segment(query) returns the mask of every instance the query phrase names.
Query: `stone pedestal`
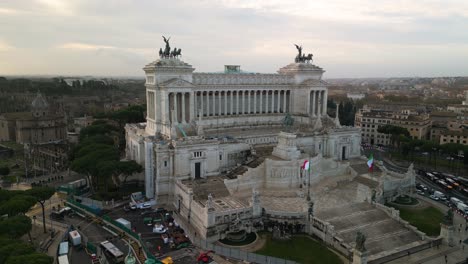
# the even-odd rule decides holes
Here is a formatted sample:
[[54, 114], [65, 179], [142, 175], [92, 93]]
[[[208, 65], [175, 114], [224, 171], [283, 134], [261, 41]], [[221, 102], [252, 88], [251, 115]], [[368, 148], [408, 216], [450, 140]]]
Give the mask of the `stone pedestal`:
[[361, 252], [355, 249], [353, 255], [353, 264], [367, 264], [367, 259], [368, 255], [367, 251], [365, 252]]
[[451, 246], [451, 247], [455, 245], [454, 240], [454, 229], [453, 225], [447, 225], [443, 223], [441, 223], [441, 227], [440, 236], [441, 236], [443, 240], [442, 241], [443, 244]]
[[287, 160], [294, 160], [299, 158], [300, 156], [300, 152], [297, 148], [296, 135], [292, 133], [282, 132], [278, 135], [278, 143], [276, 147], [274, 149], [272, 154], [280, 158]]

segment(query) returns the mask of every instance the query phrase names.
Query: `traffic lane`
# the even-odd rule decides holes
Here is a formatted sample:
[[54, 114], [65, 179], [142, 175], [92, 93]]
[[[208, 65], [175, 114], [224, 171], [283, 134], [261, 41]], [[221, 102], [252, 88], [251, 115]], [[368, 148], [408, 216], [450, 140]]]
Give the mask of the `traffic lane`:
[[457, 190], [455, 189], [450, 190], [452, 191], [447, 191], [443, 188], [442, 187], [423, 176], [419, 175], [416, 176], [417, 180], [418, 180], [432, 189], [439, 191], [445, 194], [446, 196], [455, 197], [463, 201], [466, 201], [468, 198], [463, 194]]
[[85, 243], [85, 241], [91, 243], [97, 247], [99, 247], [100, 243], [106, 240], [110, 241], [112, 243], [120, 250], [125, 254], [127, 254], [129, 249], [128, 245], [122, 240], [112, 234], [94, 221], [90, 221], [77, 215], [73, 217], [66, 217], [66, 221], [80, 231], [81, 234], [83, 235], [82, 242]]

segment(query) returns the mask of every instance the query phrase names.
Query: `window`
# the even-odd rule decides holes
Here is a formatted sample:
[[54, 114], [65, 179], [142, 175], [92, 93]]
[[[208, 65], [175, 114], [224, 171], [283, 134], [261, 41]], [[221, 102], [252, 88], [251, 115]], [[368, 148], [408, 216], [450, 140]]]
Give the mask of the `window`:
[[220, 162], [222, 159], [222, 155], [220, 153], [219, 158]]
[[198, 157], [202, 157], [202, 152], [200, 151], [196, 151], [198, 152], [194, 152], [193, 155], [193, 156], [197, 158]]
[[164, 161], [164, 167], [167, 167], [167, 161]]

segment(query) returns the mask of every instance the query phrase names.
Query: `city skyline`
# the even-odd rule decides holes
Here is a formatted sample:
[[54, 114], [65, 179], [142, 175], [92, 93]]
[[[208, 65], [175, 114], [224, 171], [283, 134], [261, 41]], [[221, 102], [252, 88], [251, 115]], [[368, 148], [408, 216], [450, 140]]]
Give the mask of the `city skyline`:
[[113, 76], [143, 76], [142, 67], [157, 58], [158, 49], [164, 46], [161, 35], [171, 36], [171, 47], [182, 48], [182, 60], [197, 66], [197, 72], [222, 71], [225, 64], [240, 64], [242, 69], [252, 72], [272, 72], [293, 61], [296, 51], [293, 43], [301, 44], [305, 52], [314, 54], [314, 63], [327, 71], [323, 78], [343, 78], [464, 76], [468, 75], [468, 34], [464, 30], [468, 17], [468, 3], [461, 1], [420, 1], [416, 3], [408, 1], [329, 1], [321, 3], [303, 3], [299, 1], [249, 1], [237, 0], [215, 1], [177, 1], [169, 5], [163, 2], [147, 1], [134, 2], [130, 1], [110, 2], [37, 0], [33, 1], [6, 1], [0, 5], [0, 75], [90, 75]]

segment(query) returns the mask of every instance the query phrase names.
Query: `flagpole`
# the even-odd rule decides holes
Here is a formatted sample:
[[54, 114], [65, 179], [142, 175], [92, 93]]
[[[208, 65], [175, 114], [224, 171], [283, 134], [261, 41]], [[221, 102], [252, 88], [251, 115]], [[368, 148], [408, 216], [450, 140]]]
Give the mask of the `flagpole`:
[[308, 192], [307, 201], [310, 201], [311, 200], [310, 195], [310, 161], [307, 162], [309, 162], [308, 175]]

